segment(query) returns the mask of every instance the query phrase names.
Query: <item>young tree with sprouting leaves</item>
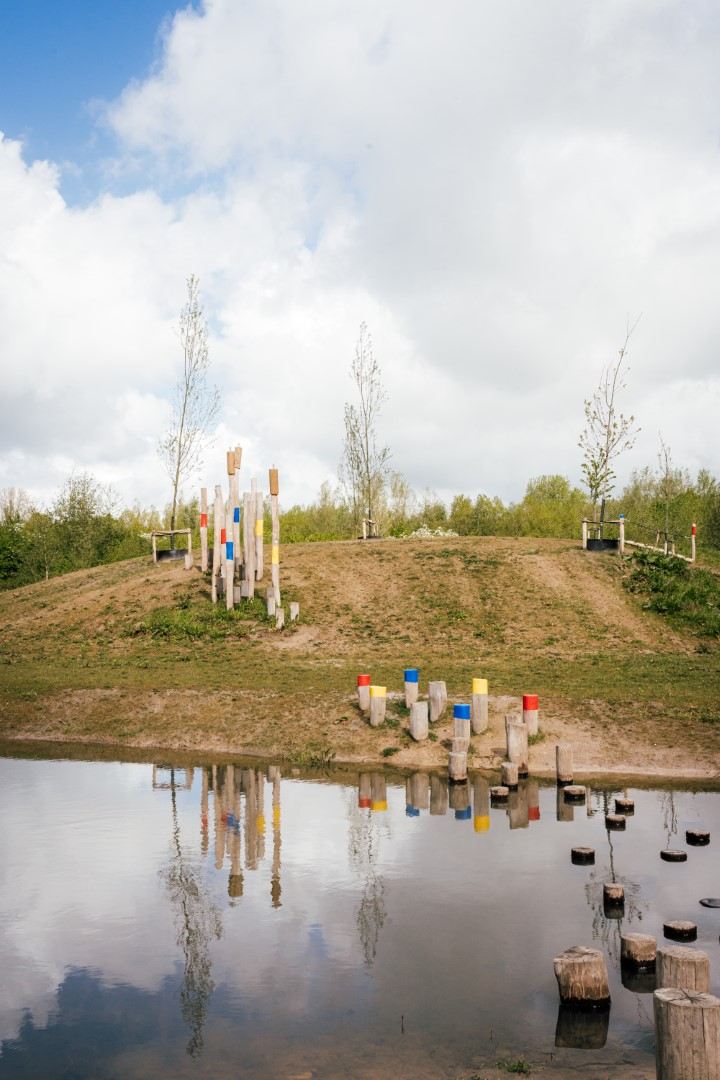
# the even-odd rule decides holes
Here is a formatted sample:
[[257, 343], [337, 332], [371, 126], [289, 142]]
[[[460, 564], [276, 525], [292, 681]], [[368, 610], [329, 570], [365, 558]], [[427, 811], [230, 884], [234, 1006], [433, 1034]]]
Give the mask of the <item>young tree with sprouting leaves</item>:
[[585, 427], [579, 438], [579, 446], [583, 452], [582, 473], [595, 511], [600, 501], [600, 524], [604, 519], [605, 502], [614, 489], [616, 477], [613, 465], [619, 455], [633, 447], [638, 431], [634, 415], [627, 416], [619, 410], [618, 399], [620, 394], [626, 387], [624, 380], [627, 370], [627, 357], [630, 338], [637, 324], [637, 319], [632, 326], [628, 324], [624, 341], [616, 360], [609, 362], [603, 369], [599, 383], [592, 396], [584, 401]]
[[378, 446], [376, 426], [378, 417], [387, 396], [382, 385], [380, 367], [373, 353], [372, 340], [365, 321], [361, 326], [350, 373], [357, 395], [356, 403], [346, 403], [344, 416], [345, 430], [344, 450], [340, 474], [357, 525], [363, 517], [374, 522], [385, 484], [390, 453], [388, 446]]
[[159, 442], [159, 452], [172, 484], [171, 530], [175, 530], [179, 492], [182, 485], [198, 468], [219, 408], [219, 391], [208, 384], [209, 361], [207, 321], [199, 297], [199, 279], [192, 274], [187, 281], [187, 300], [181, 311], [179, 323], [179, 332], [183, 361], [175, 391], [172, 420], [169, 429]]

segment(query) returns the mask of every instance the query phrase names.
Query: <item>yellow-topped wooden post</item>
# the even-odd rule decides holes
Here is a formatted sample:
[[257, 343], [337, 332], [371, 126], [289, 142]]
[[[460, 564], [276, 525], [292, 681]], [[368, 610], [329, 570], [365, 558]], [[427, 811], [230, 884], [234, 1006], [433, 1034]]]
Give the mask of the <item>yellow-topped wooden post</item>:
[[471, 711], [472, 723], [472, 729], [474, 734], [482, 734], [488, 729], [488, 680], [485, 678], [473, 678], [472, 683], [472, 707]]
[[383, 723], [385, 718], [386, 704], [386, 686], [370, 685], [370, 725], [376, 727]]

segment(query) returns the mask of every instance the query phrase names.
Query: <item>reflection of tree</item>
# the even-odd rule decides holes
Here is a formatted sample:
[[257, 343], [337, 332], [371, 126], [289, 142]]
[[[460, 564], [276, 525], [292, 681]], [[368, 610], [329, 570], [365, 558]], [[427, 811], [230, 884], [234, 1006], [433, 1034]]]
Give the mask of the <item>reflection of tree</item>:
[[183, 951], [184, 959], [183, 985], [180, 994], [182, 1016], [190, 1031], [190, 1036], [186, 1049], [187, 1053], [195, 1058], [203, 1048], [203, 1027], [209, 999], [214, 987], [211, 975], [210, 942], [213, 938], [220, 939], [222, 932], [220, 914], [212, 902], [194, 868], [186, 862], [181, 845], [174, 777], [174, 770], [171, 770], [171, 795], [173, 826], [171, 855], [168, 865], [160, 872], [168, 891], [174, 909], [178, 944]]
[[674, 791], [668, 791], [661, 794], [660, 801], [663, 813], [664, 827], [667, 839], [666, 845], [669, 850], [672, 838], [677, 832], [678, 826], [674, 795]]
[[376, 817], [371, 811], [358, 811], [354, 804], [354, 792], [348, 808], [349, 827], [348, 838], [348, 852], [351, 867], [364, 882], [356, 918], [356, 922], [366, 965], [370, 968], [376, 956], [380, 932], [386, 917], [384, 878], [377, 873], [376, 865], [379, 852], [379, 837]]

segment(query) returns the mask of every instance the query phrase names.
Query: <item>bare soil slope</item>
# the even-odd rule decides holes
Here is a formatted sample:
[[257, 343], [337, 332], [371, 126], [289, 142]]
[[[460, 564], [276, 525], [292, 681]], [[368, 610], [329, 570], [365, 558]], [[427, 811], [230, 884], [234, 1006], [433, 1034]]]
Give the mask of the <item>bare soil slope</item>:
[[434, 740], [416, 747], [405, 734], [405, 708], [391, 697], [385, 728], [369, 730], [354, 707], [355, 674], [366, 669], [390, 691], [401, 691], [404, 666], [420, 666], [422, 679], [446, 678], [450, 699], [467, 700], [472, 675], [488, 676], [491, 694], [491, 732], [472, 742], [472, 761], [477, 766], [496, 765], [502, 752], [504, 712], [517, 710], [522, 692], [540, 693], [545, 739], [532, 749], [535, 770], [551, 771], [554, 740], [567, 736], [576, 745], [576, 759], [585, 770], [713, 776], [720, 774], [720, 658], [716, 644], [677, 634], [622, 589], [622, 567], [616, 556], [587, 554], [568, 541], [475, 537], [438, 540], [324, 543], [283, 548], [283, 597], [301, 601], [301, 622], [281, 633], [262, 617], [260, 604], [228, 621], [223, 611], [210, 612], [208, 583], [197, 570], [187, 574], [181, 564], [136, 560], [81, 572], [0, 595], [0, 738], [42, 739], [283, 754], [300, 759], [374, 760], [386, 752], [399, 765], [445, 763], [449, 724], [439, 724]]

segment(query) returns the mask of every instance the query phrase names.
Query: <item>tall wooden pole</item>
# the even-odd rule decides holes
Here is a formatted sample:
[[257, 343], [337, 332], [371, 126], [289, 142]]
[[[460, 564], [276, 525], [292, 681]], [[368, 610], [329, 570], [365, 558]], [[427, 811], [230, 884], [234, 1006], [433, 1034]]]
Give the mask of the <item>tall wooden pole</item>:
[[281, 604], [279, 555], [280, 535], [279, 510], [278, 498], [279, 494], [279, 474], [277, 468], [270, 468], [269, 473], [269, 484], [271, 503], [272, 532], [271, 537], [271, 578], [275, 596], [276, 605]]
[[200, 535], [201, 557], [201, 570], [203, 573], [207, 572], [208, 566], [208, 512], [207, 487], [201, 487], [200, 504]]
[[228, 507], [226, 514], [226, 524], [225, 528], [226, 534], [225, 566], [226, 610], [232, 610], [234, 606], [234, 543], [232, 539], [233, 531], [233, 515]]
[[213, 521], [213, 558], [211, 594], [213, 603], [217, 603], [217, 583], [222, 562], [221, 539], [222, 522], [224, 513], [222, 499], [222, 490], [220, 485], [215, 485], [215, 491]]
[[256, 551], [254, 537], [255, 524], [257, 484], [256, 479], [251, 479], [251, 492], [244, 495], [244, 513], [246, 520], [246, 544], [245, 557], [247, 586], [249, 599], [254, 597], [256, 562]]
[[264, 528], [264, 499], [262, 491], [258, 491], [256, 494], [254, 530], [256, 566], [256, 580], [261, 582], [264, 572], [264, 554], [263, 550]]
[[691, 527], [691, 562], [695, 563], [696, 559], [696, 533], [697, 527], [694, 522]]
[[242, 449], [239, 445], [234, 448], [234, 467], [232, 496], [233, 504], [233, 527], [234, 561], [236, 568], [240, 567], [243, 561], [243, 547], [241, 541], [240, 514], [239, 479], [242, 457]]

